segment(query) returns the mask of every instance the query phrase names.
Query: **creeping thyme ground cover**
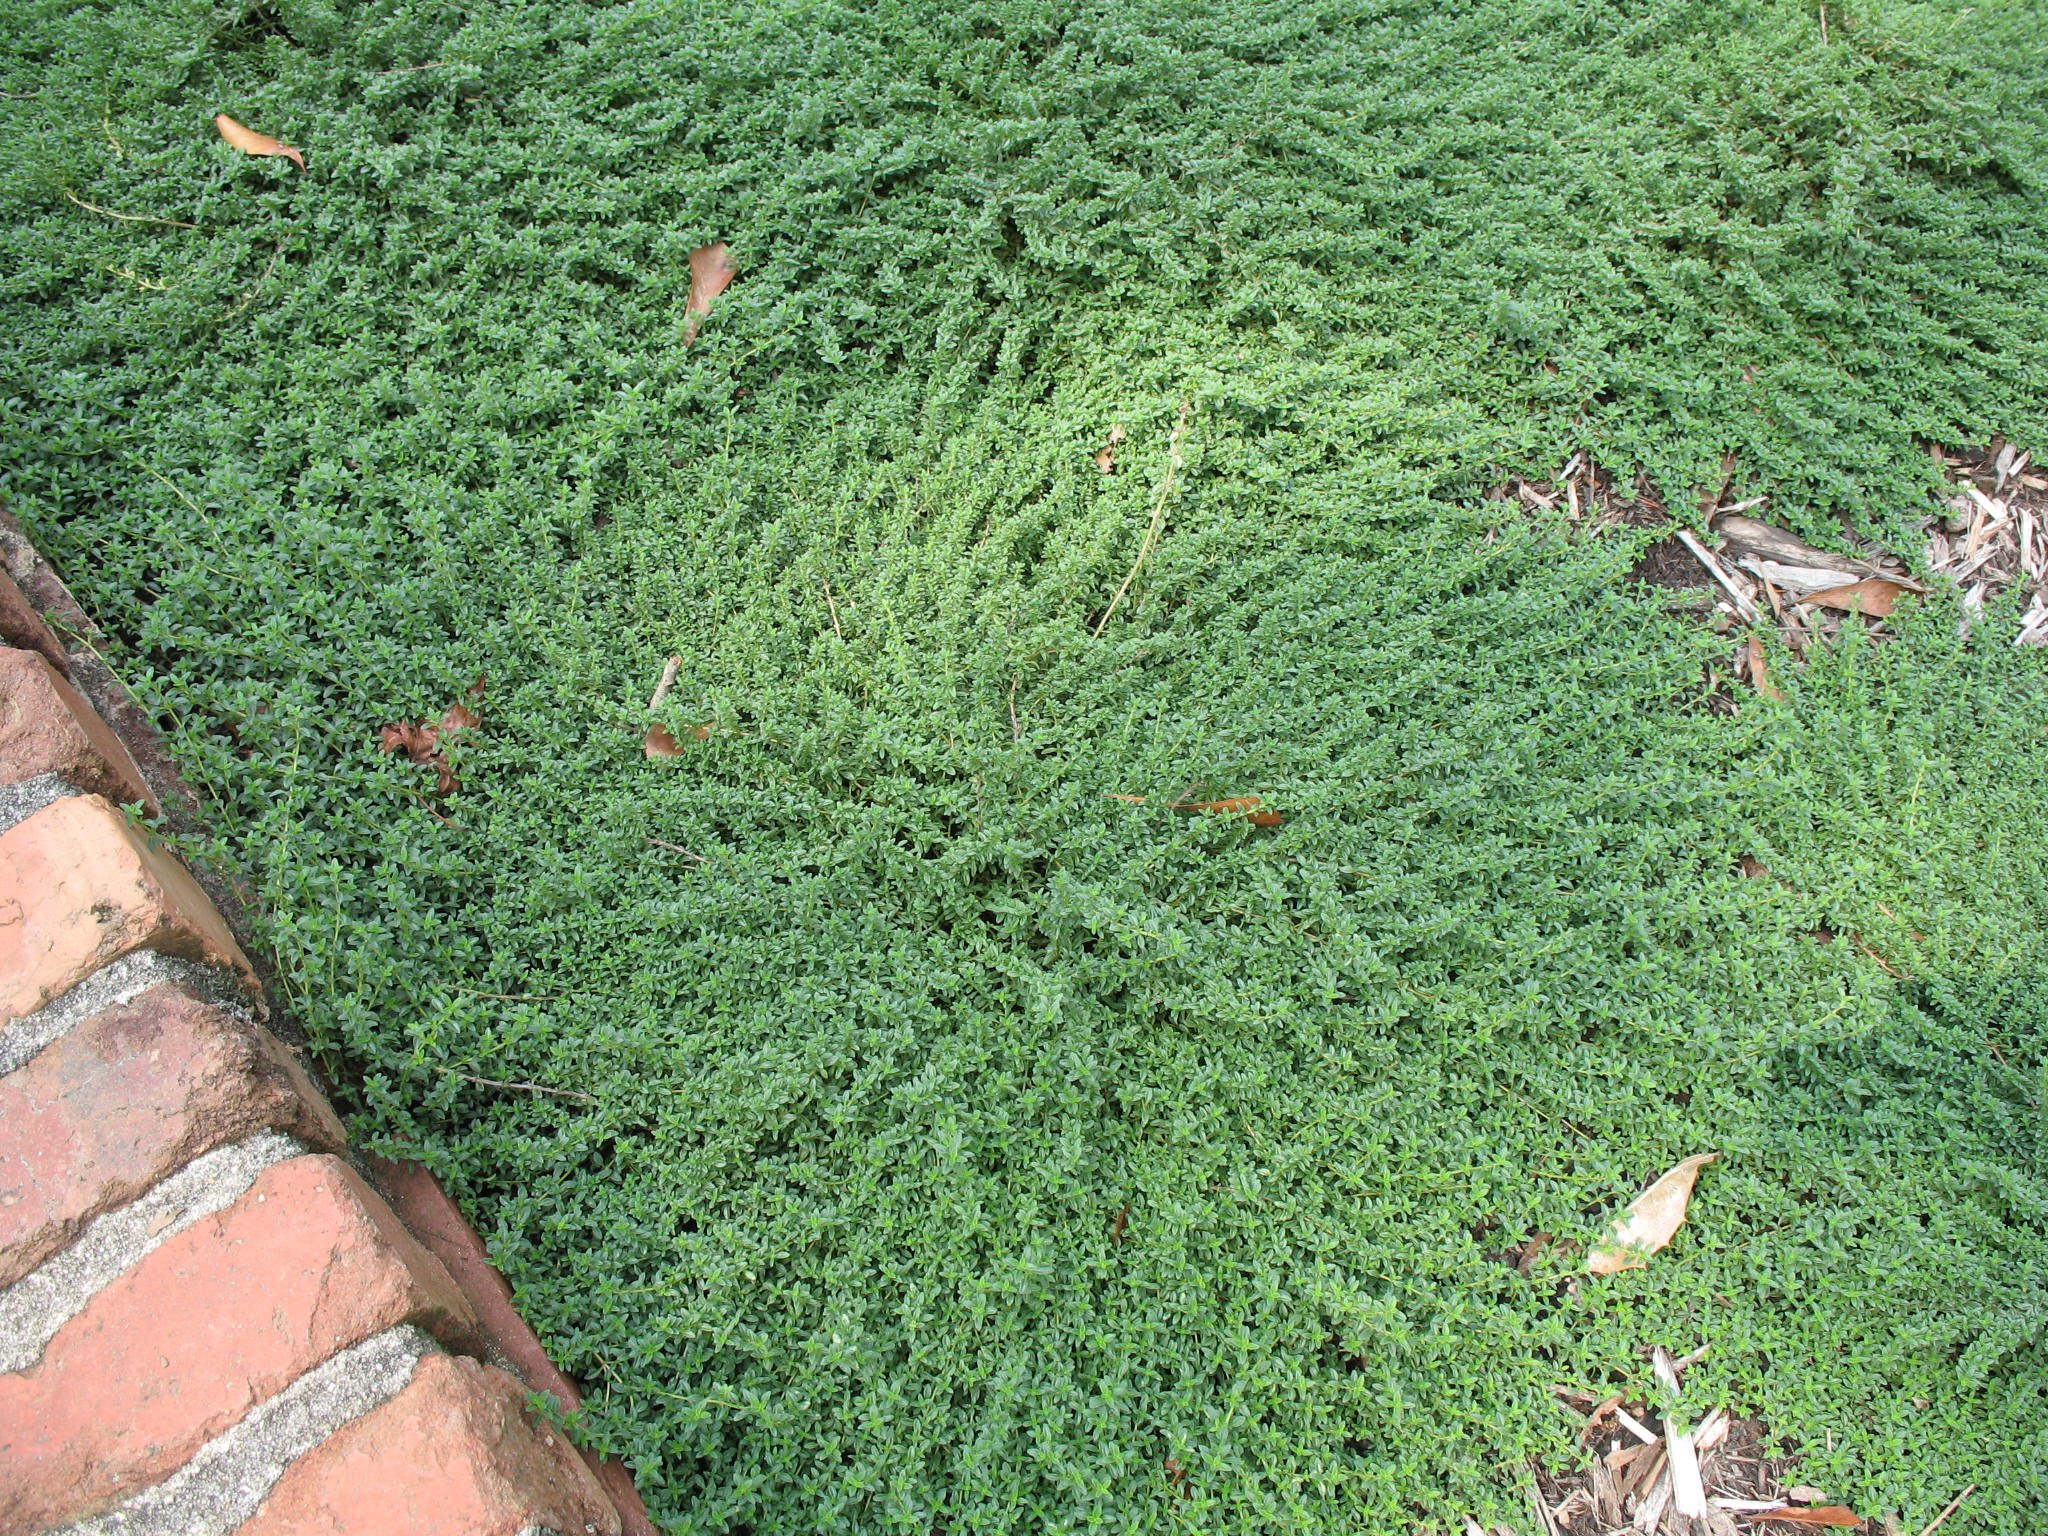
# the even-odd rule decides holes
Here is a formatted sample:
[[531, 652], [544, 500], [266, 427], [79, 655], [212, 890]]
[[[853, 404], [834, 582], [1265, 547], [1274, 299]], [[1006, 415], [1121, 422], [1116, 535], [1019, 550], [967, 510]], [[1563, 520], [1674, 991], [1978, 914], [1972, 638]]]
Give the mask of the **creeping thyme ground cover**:
[[[1521, 1467], [1572, 1453], [1551, 1387], [1645, 1383], [1645, 1347], [1713, 1348], [1691, 1379], [1807, 1448], [1809, 1481], [1912, 1527], [1976, 1482], [1954, 1531], [2037, 1532], [2048, 1509], [2046, 742], [2041, 660], [1996, 610], [1965, 641], [1939, 593], [1886, 646], [1847, 642], [1726, 717], [1698, 707], [1699, 675], [1728, 645], [1622, 577], [1647, 534], [1576, 540], [1481, 493], [1583, 448], [1688, 507], [1724, 473], [1812, 540], [1855, 526], [1910, 550], [1935, 477], [1926, 442], [2048, 444], [2048, 19], [2018, 3], [1808, 5], [1756, 0], [1033, 0], [439, 5], [422, 0], [4, 0], [0, 66], [4, 494], [109, 631], [110, 661], [156, 712], [212, 820], [206, 854], [246, 883], [287, 993], [371, 1147], [427, 1160], [471, 1206], [546, 1341], [592, 1391], [578, 1433], [629, 1460], [672, 1531], [1400, 1531], [1473, 1513], [1526, 1525]], [[1645, 1270], [1566, 1287], [1576, 1244], [1670, 1162], [1718, 1149], [1679, 1241]], [[375, 747], [381, 723], [435, 717], [483, 673], [485, 723], [454, 749], [459, 791]], [[690, 249], [725, 239], [741, 272], [694, 344], [683, 343]], [[676, 760], [642, 756], [647, 694], [674, 653]], [[221, 145], [216, 110], [306, 150], [307, 172]], [[1157, 546], [1105, 625], [1160, 497], [1182, 404], [1189, 419]], [[1255, 793], [1286, 818], [1276, 829], [1168, 806]], [[1558, 1235], [1526, 1277], [1499, 1257], [1540, 1230]], [[1116, 474], [1090, 460], [1122, 423]]]

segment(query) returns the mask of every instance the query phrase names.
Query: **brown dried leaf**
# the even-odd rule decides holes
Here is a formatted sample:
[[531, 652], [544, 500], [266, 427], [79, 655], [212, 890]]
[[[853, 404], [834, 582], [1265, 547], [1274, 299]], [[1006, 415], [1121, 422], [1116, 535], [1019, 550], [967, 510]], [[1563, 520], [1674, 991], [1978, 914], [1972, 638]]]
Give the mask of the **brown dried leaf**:
[[[483, 723], [481, 713], [459, 700], [443, 716], [439, 722], [394, 722], [381, 726], [379, 734], [380, 749], [387, 754], [403, 751], [414, 764], [433, 767], [437, 774], [437, 793], [444, 796], [459, 788], [459, 782], [444, 754], [443, 747], [446, 741]], [[482, 700], [487, 678], [481, 674], [464, 695], [467, 699]]]
[[1094, 462], [1099, 471], [1105, 475], [1114, 473], [1116, 468], [1116, 448], [1125, 441], [1127, 435], [1121, 423], [1113, 425], [1107, 437], [1105, 446], [1094, 455]]
[[1612, 1236], [1593, 1246], [1586, 1269], [1592, 1274], [1608, 1274], [1645, 1266], [1648, 1254], [1666, 1247], [1685, 1220], [1689, 1200], [1700, 1169], [1718, 1158], [1718, 1152], [1688, 1157], [1669, 1170], [1633, 1201], [1612, 1227]]
[[713, 302], [729, 284], [737, 270], [730, 258], [728, 246], [722, 241], [694, 249], [690, 255], [691, 283], [687, 304], [690, 314], [685, 326], [684, 341], [686, 345], [693, 341], [705, 316], [710, 313]]
[[[664, 725], [656, 723], [649, 727], [644, 742], [645, 755], [650, 758], [678, 757], [683, 749], [682, 742]], [[689, 728], [686, 734], [693, 741], [707, 741], [712, 735], [712, 723], [708, 722]]]
[[1753, 1521], [1781, 1521], [1797, 1524], [1828, 1527], [1853, 1527], [1863, 1524], [1861, 1517], [1845, 1506], [1796, 1507], [1787, 1505], [1776, 1509], [1747, 1513], [1742, 1518]]
[[1802, 600], [1808, 603], [1846, 611], [1859, 610], [1872, 617], [1886, 617], [1892, 613], [1899, 593], [1908, 590], [1900, 583], [1883, 578], [1869, 578], [1864, 580], [1811, 593]]
[[1763, 644], [1759, 638], [1751, 636], [1746, 645], [1747, 670], [1750, 680], [1760, 695], [1782, 701], [1785, 696], [1770, 682]]
[[1602, 1423], [1624, 1402], [1623, 1394], [1614, 1394], [1601, 1401], [1591, 1410], [1581, 1437], [1589, 1441], [1598, 1437]]
[[1552, 1234], [1541, 1230], [1511, 1251], [1514, 1256], [1516, 1270], [1525, 1277], [1531, 1274], [1540, 1252], [1554, 1239]]
[[305, 160], [301, 151], [266, 135], [254, 131], [222, 112], [215, 117], [215, 125], [222, 138], [233, 147], [248, 155], [258, 157], [283, 157], [291, 159], [301, 170], [305, 170]]
[[1205, 802], [1175, 802], [1171, 808], [1240, 816], [1253, 826], [1267, 828], [1281, 825], [1283, 820], [1281, 813], [1259, 809], [1263, 800], [1257, 795]]
[[380, 749], [387, 754], [402, 751], [415, 763], [429, 762], [436, 749], [437, 734], [433, 727], [423, 727], [410, 722], [392, 722], [380, 728]]

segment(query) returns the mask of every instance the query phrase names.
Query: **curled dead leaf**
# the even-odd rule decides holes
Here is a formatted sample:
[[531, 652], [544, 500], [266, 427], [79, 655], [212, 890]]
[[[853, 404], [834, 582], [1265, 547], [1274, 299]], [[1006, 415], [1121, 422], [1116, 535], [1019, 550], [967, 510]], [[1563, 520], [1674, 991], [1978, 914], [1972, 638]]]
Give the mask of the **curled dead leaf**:
[[[434, 767], [437, 775], [437, 794], [445, 796], [460, 786], [459, 781], [445, 755], [444, 744], [464, 732], [482, 724], [482, 715], [459, 699], [437, 722], [392, 722], [381, 727], [379, 734], [380, 749], [387, 754], [402, 752], [416, 765]], [[465, 694], [465, 699], [481, 701], [486, 688], [487, 675], [481, 673]]]
[[1586, 1267], [1591, 1274], [1608, 1274], [1646, 1266], [1648, 1254], [1667, 1246], [1685, 1220], [1690, 1197], [1700, 1169], [1718, 1158], [1718, 1152], [1691, 1156], [1672, 1167], [1632, 1202], [1613, 1224], [1610, 1237], [1593, 1246]]
[[301, 151], [266, 135], [251, 130], [225, 113], [216, 115], [215, 125], [222, 138], [233, 147], [248, 155], [256, 157], [282, 157], [291, 159], [301, 170], [305, 170], [305, 160]]
[[1099, 471], [1105, 475], [1114, 473], [1116, 468], [1116, 448], [1126, 440], [1127, 435], [1123, 426], [1119, 423], [1113, 425], [1107, 437], [1105, 446], [1094, 455], [1094, 462]]
[[727, 244], [721, 241], [694, 249], [690, 256], [691, 284], [687, 302], [689, 313], [683, 338], [686, 345], [693, 341], [705, 316], [711, 312], [713, 301], [726, 289], [736, 272]]
[[403, 751], [415, 763], [425, 763], [435, 749], [436, 735], [432, 727], [423, 727], [410, 722], [393, 722], [382, 726], [380, 732], [380, 748], [386, 754]]
[[1908, 589], [1900, 583], [1883, 578], [1870, 578], [1863, 580], [1811, 593], [1803, 599], [1806, 603], [1847, 611], [1859, 610], [1872, 617], [1887, 617], [1893, 612], [1898, 596]]

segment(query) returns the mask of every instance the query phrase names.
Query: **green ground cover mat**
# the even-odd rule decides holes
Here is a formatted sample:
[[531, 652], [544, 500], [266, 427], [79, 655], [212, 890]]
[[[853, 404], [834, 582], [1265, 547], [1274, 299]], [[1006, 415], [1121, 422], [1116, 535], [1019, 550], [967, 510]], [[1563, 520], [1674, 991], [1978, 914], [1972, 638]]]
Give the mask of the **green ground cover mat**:
[[[1842, 548], [1842, 520], [1909, 552], [1939, 476], [1928, 443], [2048, 445], [2048, 14], [2033, 4], [1632, 0], [955, 0], [438, 4], [422, 0], [0, 0], [0, 490], [108, 630], [108, 660], [160, 719], [217, 832], [196, 851], [245, 882], [287, 994], [372, 1148], [426, 1160], [472, 1208], [547, 1344], [592, 1391], [578, 1434], [625, 1457], [674, 1532], [1404, 1532], [1473, 1514], [1528, 1529], [1524, 1467], [1575, 1456], [1551, 1389], [1647, 1385], [1646, 1348], [1712, 1349], [1687, 1384], [1805, 1446], [1809, 1481], [1914, 1530], [1971, 1482], [1949, 1532], [2037, 1533], [2048, 1520], [2047, 698], [2008, 605], [1960, 636], [1952, 591], [1902, 605], [1886, 645], [1850, 636], [1723, 715], [1700, 699], [1731, 643], [1624, 576], [1651, 533], [1583, 537], [1484, 491], [1582, 450], [1689, 509], [1724, 477], [1806, 538]], [[1569, 1283], [1611, 1212], [1680, 1157], [1710, 1151], [1689, 1221], [1646, 1269]], [[385, 724], [436, 719], [482, 676], [481, 721], [448, 749], [458, 788], [378, 745]], [[689, 252], [722, 239], [739, 274], [688, 344]], [[674, 654], [673, 759], [643, 754], [649, 692]], [[216, 111], [303, 149], [306, 169], [224, 145]], [[1257, 795], [1279, 826], [1173, 806]], [[1553, 1233], [1526, 1275], [1501, 1254]]]

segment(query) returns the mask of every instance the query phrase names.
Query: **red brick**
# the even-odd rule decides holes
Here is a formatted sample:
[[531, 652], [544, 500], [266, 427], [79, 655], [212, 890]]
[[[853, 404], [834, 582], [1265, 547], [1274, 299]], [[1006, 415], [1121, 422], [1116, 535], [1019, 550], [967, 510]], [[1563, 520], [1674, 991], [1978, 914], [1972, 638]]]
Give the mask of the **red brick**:
[[[395, 1210], [430, 1251], [442, 1260], [477, 1312], [490, 1341], [531, 1389], [551, 1393], [570, 1414], [581, 1408], [580, 1392], [575, 1383], [551, 1361], [537, 1336], [518, 1311], [508, 1282], [490, 1260], [486, 1245], [428, 1168], [416, 1163], [394, 1161], [371, 1154], [366, 1159], [370, 1173]], [[616, 1458], [602, 1458], [586, 1449], [580, 1452], [620, 1515], [624, 1536], [659, 1536], [625, 1465]]]
[[42, 616], [5, 569], [0, 567], [0, 642], [42, 654], [59, 672], [69, 675], [69, 662], [63, 647]]
[[0, 1530], [20, 1536], [86, 1517], [165, 1478], [215, 1436], [312, 1367], [383, 1329], [411, 1320], [458, 1348], [477, 1347], [476, 1319], [444, 1267], [412, 1239], [381, 1199], [335, 1156], [311, 1155], [271, 1166], [237, 1202], [174, 1236], [101, 1291], [51, 1339], [37, 1365], [0, 1380]]
[[51, 772], [60, 774], [75, 787], [122, 803], [143, 802], [153, 814], [159, 807], [125, 746], [80, 694], [43, 656], [26, 649], [0, 649], [0, 781], [12, 782]]
[[96, 970], [127, 953], [144, 948], [235, 969], [254, 991], [254, 972], [213, 905], [175, 856], [156, 846], [119, 811], [95, 794], [60, 799], [0, 835], [0, 1022], [34, 1011]]
[[235, 1536], [512, 1536], [536, 1525], [574, 1536], [594, 1532], [619, 1536], [620, 1522], [592, 1475], [558, 1431], [527, 1414], [523, 1386], [506, 1373], [471, 1361], [431, 1354], [399, 1396], [341, 1429], [287, 1469], [256, 1514]]
[[75, 1238], [91, 1218], [130, 1201], [193, 1158], [264, 1129], [284, 1130], [315, 1146], [339, 1150], [346, 1137], [339, 1120], [285, 1048], [266, 1029], [168, 983], [78, 1024], [13, 1073], [0, 1078], [0, 1287], [11, 1283]]

